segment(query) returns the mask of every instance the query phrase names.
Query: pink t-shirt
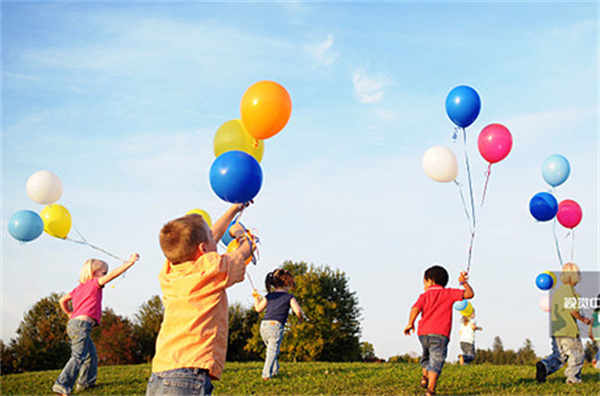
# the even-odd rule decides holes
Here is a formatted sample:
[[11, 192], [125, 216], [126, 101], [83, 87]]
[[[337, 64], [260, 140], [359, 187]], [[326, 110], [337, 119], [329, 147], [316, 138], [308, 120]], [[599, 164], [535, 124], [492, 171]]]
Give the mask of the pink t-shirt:
[[74, 289], [70, 293], [72, 300], [73, 311], [70, 318], [74, 318], [81, 315], [86, 315], [96, 320], [97, 324], [100, 324], [102, 312], [102, 293], [103, 287], [100, 286], [97, 278], [93, 278], [83, 283], [81, 283]]
[[449, 338], [450, 336], [452, 321], [452, 312], [454, 302], [462, 300], [464, 290], [460, 289], [445, 288], [439, 285], [433, 285], [420, 295], [417, 301], [413, 306], [418, 308], [421, 312], [421, 318], [418, 324], [418, 335], [436, 334], [443, 335]]

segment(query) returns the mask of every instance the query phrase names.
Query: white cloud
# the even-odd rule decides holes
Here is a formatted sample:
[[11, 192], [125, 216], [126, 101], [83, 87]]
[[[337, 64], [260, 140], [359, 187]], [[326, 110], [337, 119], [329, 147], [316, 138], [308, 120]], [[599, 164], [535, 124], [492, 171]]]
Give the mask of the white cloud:
[[305, 45], [305, 49], [311, 56], [315, 58], [320, 65], [329, 66], [338, 58], [338, 54], [334, 51], [332, 49], [334, 43], [334, 39], [333, 34], [328, 34], [327, 38], [323, 41], [315, 44], [309, 44]]
[[379, 102], [383, 97], [384, 91], [389, 81], [383, 77], [373, 77], [369, 75], [363, 70], [360, 68], [354, 72], [353, 79], [354, 94], [360, 103], [374, 103]]

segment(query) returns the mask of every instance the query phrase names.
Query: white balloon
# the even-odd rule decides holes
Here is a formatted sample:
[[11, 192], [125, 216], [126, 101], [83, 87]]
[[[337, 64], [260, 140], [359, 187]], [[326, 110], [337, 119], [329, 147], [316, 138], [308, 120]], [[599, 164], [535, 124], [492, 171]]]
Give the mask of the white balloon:
[[36, 203], [47, 205], [57, 202], [61, 197], [63, 189], [62, 183], [59, 177], [50, 171], [43, 170], [34, 173], [29, 178], [26, 185], [26, 190], [29, 197]]
[[458, 173], [458, 162], [453, 152], [445, 147], [441, 146], [433, 146], [425, 152], [423, 159], [423, 167], [426, 174], [432, 179], [439, 182], [450, 182], [455, 180]]

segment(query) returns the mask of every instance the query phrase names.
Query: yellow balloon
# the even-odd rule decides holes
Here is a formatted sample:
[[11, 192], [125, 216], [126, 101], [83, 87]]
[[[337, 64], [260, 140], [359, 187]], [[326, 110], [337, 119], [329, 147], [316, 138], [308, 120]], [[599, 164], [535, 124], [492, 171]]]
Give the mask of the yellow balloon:
[[226, 122], [219, 127], [214, 137], [213, 145], [215, 156], [217, 157], [226, 152], [235, 150], [245, 152], [252, 156], [260, 163], [264, 153], [264, 140], [258, 140], [250, 135], [247, 131], [242, 121], [238, 119], [234, 119]]
[[467, 304], [467, 307], [461, 311], [459, 312], [463, 315], [466, 316], [470, 316], [473, 312], [473, 307], [469, 301]]
[[192, 209], [187, 212], [186, 215], [193, 214], [197, 214], [201, 215], [207, 224], [208, 224], [209, 228], [212, 227], [212, 222], [211, 218], [207, 212], [201, 209]]
[[[231, 252], [237, 249], [239, 245], [236, 239], [233, 239], [229, 244], [227, 248], [227, 253]], [[251, 261], [252, 257], [251, 256], [247, 258], [245, 262], [247, 266]]]
[[72, 219], [68, 210], [63, 206], [59, 204], [52, 204], [47, 206], [39, 213], [44, 223], [44, 231], [51, 236], [58, 238], [65, 239], [69, 233], [72, 223]]

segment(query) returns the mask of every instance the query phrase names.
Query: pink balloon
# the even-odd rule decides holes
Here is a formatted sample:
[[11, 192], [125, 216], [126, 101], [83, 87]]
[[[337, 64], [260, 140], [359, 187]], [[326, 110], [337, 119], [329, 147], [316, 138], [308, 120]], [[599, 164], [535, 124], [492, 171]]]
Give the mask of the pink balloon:
[[582, 219], [582, 210], [579, 204], [572, 200], [564, 200], [559, 203], [557, 215], [557, 219], [562, 226], [572, 229], [580, 223]]
[[496, 163], [504, 159], [509, 153], [512, 147], [512, 136], [509, 130], [504, 126], [500, 124], [490, 124], [481, 131], [478, 138], [478, 147], [480, 152], [484, 159], [491, 163]]
[[547, 293], [540, 297], [538, 304], [541, 310], [545, 312], [550, 312], [551, 308], [551, 304], [550, 295]]

